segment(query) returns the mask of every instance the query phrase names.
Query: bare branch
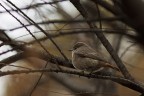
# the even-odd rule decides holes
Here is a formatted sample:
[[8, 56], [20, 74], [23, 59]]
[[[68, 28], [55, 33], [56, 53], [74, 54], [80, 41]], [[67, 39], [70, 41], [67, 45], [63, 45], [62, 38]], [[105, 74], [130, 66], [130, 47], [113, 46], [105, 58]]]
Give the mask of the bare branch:
[[[34, 24], [34, 26], [43, 32], [47, 36], [47, 38], [49, 38], [51, 41], [56, 47], [61, 54], [67, 60], [68, 60], [67, 57], [65, 55], [61, 50], [58, 45], [55, 43], [55, 41], [51, 38], [48, 33], [45, 32], [45, 31], [29, 17], [24, 12], [22, 12], [22, 10], [19, 9], [15, 4], [13, 4], [11, 1], [8, 0], [6, 0], [8, 3], [10, 3], [12, 6], [15, 7], [21, 14], [25, 16], [25, 18], [28, 18], [26, 19], [30, 24]], [[45, 50], [48, 53], [48, 51]], [[27, 30], [29, 32], [29, 31]], [[28, 19], [28, 20], [27, 19]], [[25, 27], [25, 26], [24, 27]], [[32, 34], [31, 34], [32, 35]], [[40, 43], [39, 43], [40, 44]], [[43, 47], [44, 48], [44, 47]]]
[[0, 76], [12, 75], [16, 74], [20, 74], [25, 73], [25, 74], [39, 72], [54, 72], [59, 73], [57, 72], [71, 74], [82, 76], [89, 78], [105, 79], [115, 81], [113, 82], [119, 83], [119, 84], [132, 89], [138, 92], [142, 93], [144, 92], [144, 88], [138, 84], [137, 84], [134, 82], [130, 80], [117, 76], [111, 75], [106, 74], [108, 73], [103, 73], [102, 75], [96, 74], [90, 74], [86, 72], [84, 73], [79, 70], [74, 69], [65, 67], [61, 67], [62, 70], [56, 69], [47, 69], [31, 70], [16, 70], [4, 72], [0, 72]]
[[[21, 8], [19, 9], [21, 10], [25, 10], [32, 9], [43, 6], [44, 5], [50, 4], [54, 4], [65, 1], [69, 1], [67, 0], [55, 0], [57, 1], [47, 2], [41, 3], [37, 3], [32, 5]], [[19, 10], [15, 9], [11, 9], [13, 10], [8, 10], [9, 12], [13, 11], [17, 12]], [[0, 13], [6, 13], [8, 11], [0, 11]]]
[[[97, 32], [95, 33], [102, 43], [112, 57], [116, 63], [122, 73], [125, 77], [126, 78], [131, 80], [135, 80], [134, 79], [128, 71], [123, 63], [119, 57], [114, 50], [109, 42], [106, 38], [103, 33], [99, 32]], [[82, 15], [86, 20], [88, 15], [86, 11], [85, 13], [85, 10], [81, 10], [83, 9], [78, 7], [80, 7], [80, 3], [78, 2], [76, 1], [78, 0], [71, 0], [72, 4], [74, 4], [74, 5], [77, 9]], [[93, 23], [87, 22], [90, 27], [91, 28], [93, 29], [91, 30], [95, 29], [95, 27]]]

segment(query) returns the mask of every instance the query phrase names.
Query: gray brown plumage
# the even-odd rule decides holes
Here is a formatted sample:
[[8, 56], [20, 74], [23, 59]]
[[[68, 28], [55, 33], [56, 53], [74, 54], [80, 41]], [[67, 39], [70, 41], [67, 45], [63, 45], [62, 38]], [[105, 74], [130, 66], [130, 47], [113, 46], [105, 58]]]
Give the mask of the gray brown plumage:
[[100, 52], [98, 52], [92, 48], [88, 45], [82, 42], [80, 42], [76, 43], [73, 47], [72, 52], [72, 63], [75, 68], [86, 71], [92, 72], [96, 72], [101, 70], [105, 68], [111, 68], [118, 71], [120, 70], [118, 68], [113, 66], [107, 62], [105, 58], [104, 58]]

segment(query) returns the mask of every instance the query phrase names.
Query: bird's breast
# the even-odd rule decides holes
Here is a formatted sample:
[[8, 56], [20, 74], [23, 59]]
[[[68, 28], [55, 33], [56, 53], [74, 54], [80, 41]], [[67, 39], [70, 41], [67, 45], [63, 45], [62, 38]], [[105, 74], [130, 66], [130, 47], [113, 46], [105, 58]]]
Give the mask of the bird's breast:
[[101, 67], [98, 60], [95, 60], [90, 58], [82, 57], [78, 55], [74, 54], [72, 54], [72, 63], [75, 68], [82, 70], [89, 71], [93, 71], [99, 69]]

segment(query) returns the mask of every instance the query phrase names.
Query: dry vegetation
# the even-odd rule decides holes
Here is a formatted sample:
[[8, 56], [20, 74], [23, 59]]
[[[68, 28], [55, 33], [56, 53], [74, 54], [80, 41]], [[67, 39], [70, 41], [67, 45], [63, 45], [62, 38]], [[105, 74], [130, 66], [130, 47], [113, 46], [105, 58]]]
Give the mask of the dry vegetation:
[[[144, 42], [144, 37], [143, 39], [144, 31], [144, 19], [143, 21], [144, 5], [143, 0], [71, 0], [33, 0], [25, 5], [19, 7], [19, 3], [13, 2], [13, 0], [0, 1], [0, 16], [7, 22], [4, 30], [0, 25], [0, 42], [0, 66], [1, 70], [0, 75], [0, 96], [72, 96], [134, 96], [139, 95], [143, 96], [144, 90], [143, 66], [144, 60], [143, 52]], [[79, 70], [74, 68], [71, 62], [71, 51], [67, 51], [72, 48], [72, 46], [79, 41], [85, 42], [95, 49], [101, 51], [103, 54], [109, 61], [120, 69], [120, 72], [116, 72], [112, 70], [107, 69], [95, 74], [83, 73]], [[8, 18], [4, 18], [5, 13], [6, 14], [11, 17], [14, 21], [8, 21]], [[24, 1], [20, 1], [21, 4]], [[2, 25], [2, 20], [0, 20]]]

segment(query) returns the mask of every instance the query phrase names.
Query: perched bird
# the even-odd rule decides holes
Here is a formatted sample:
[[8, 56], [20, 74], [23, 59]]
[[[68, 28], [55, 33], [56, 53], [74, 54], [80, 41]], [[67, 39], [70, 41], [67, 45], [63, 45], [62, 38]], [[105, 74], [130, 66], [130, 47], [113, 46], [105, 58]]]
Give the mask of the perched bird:
[[76, 43], [73, 47], [71, 51], [72, 51], [72, 63], [75, 68], [85, 71], [93, 73], [103, 70], [105, 68], [111, 68], [117, 71], [119, 71], [119, 69], [118, 68], [113, 66], [109, 63], [106, 60], [102, 55], [100, 52], [98, 52], [92, 48], [88, 45], [82, 42], [77, 42], [79, 43]]

